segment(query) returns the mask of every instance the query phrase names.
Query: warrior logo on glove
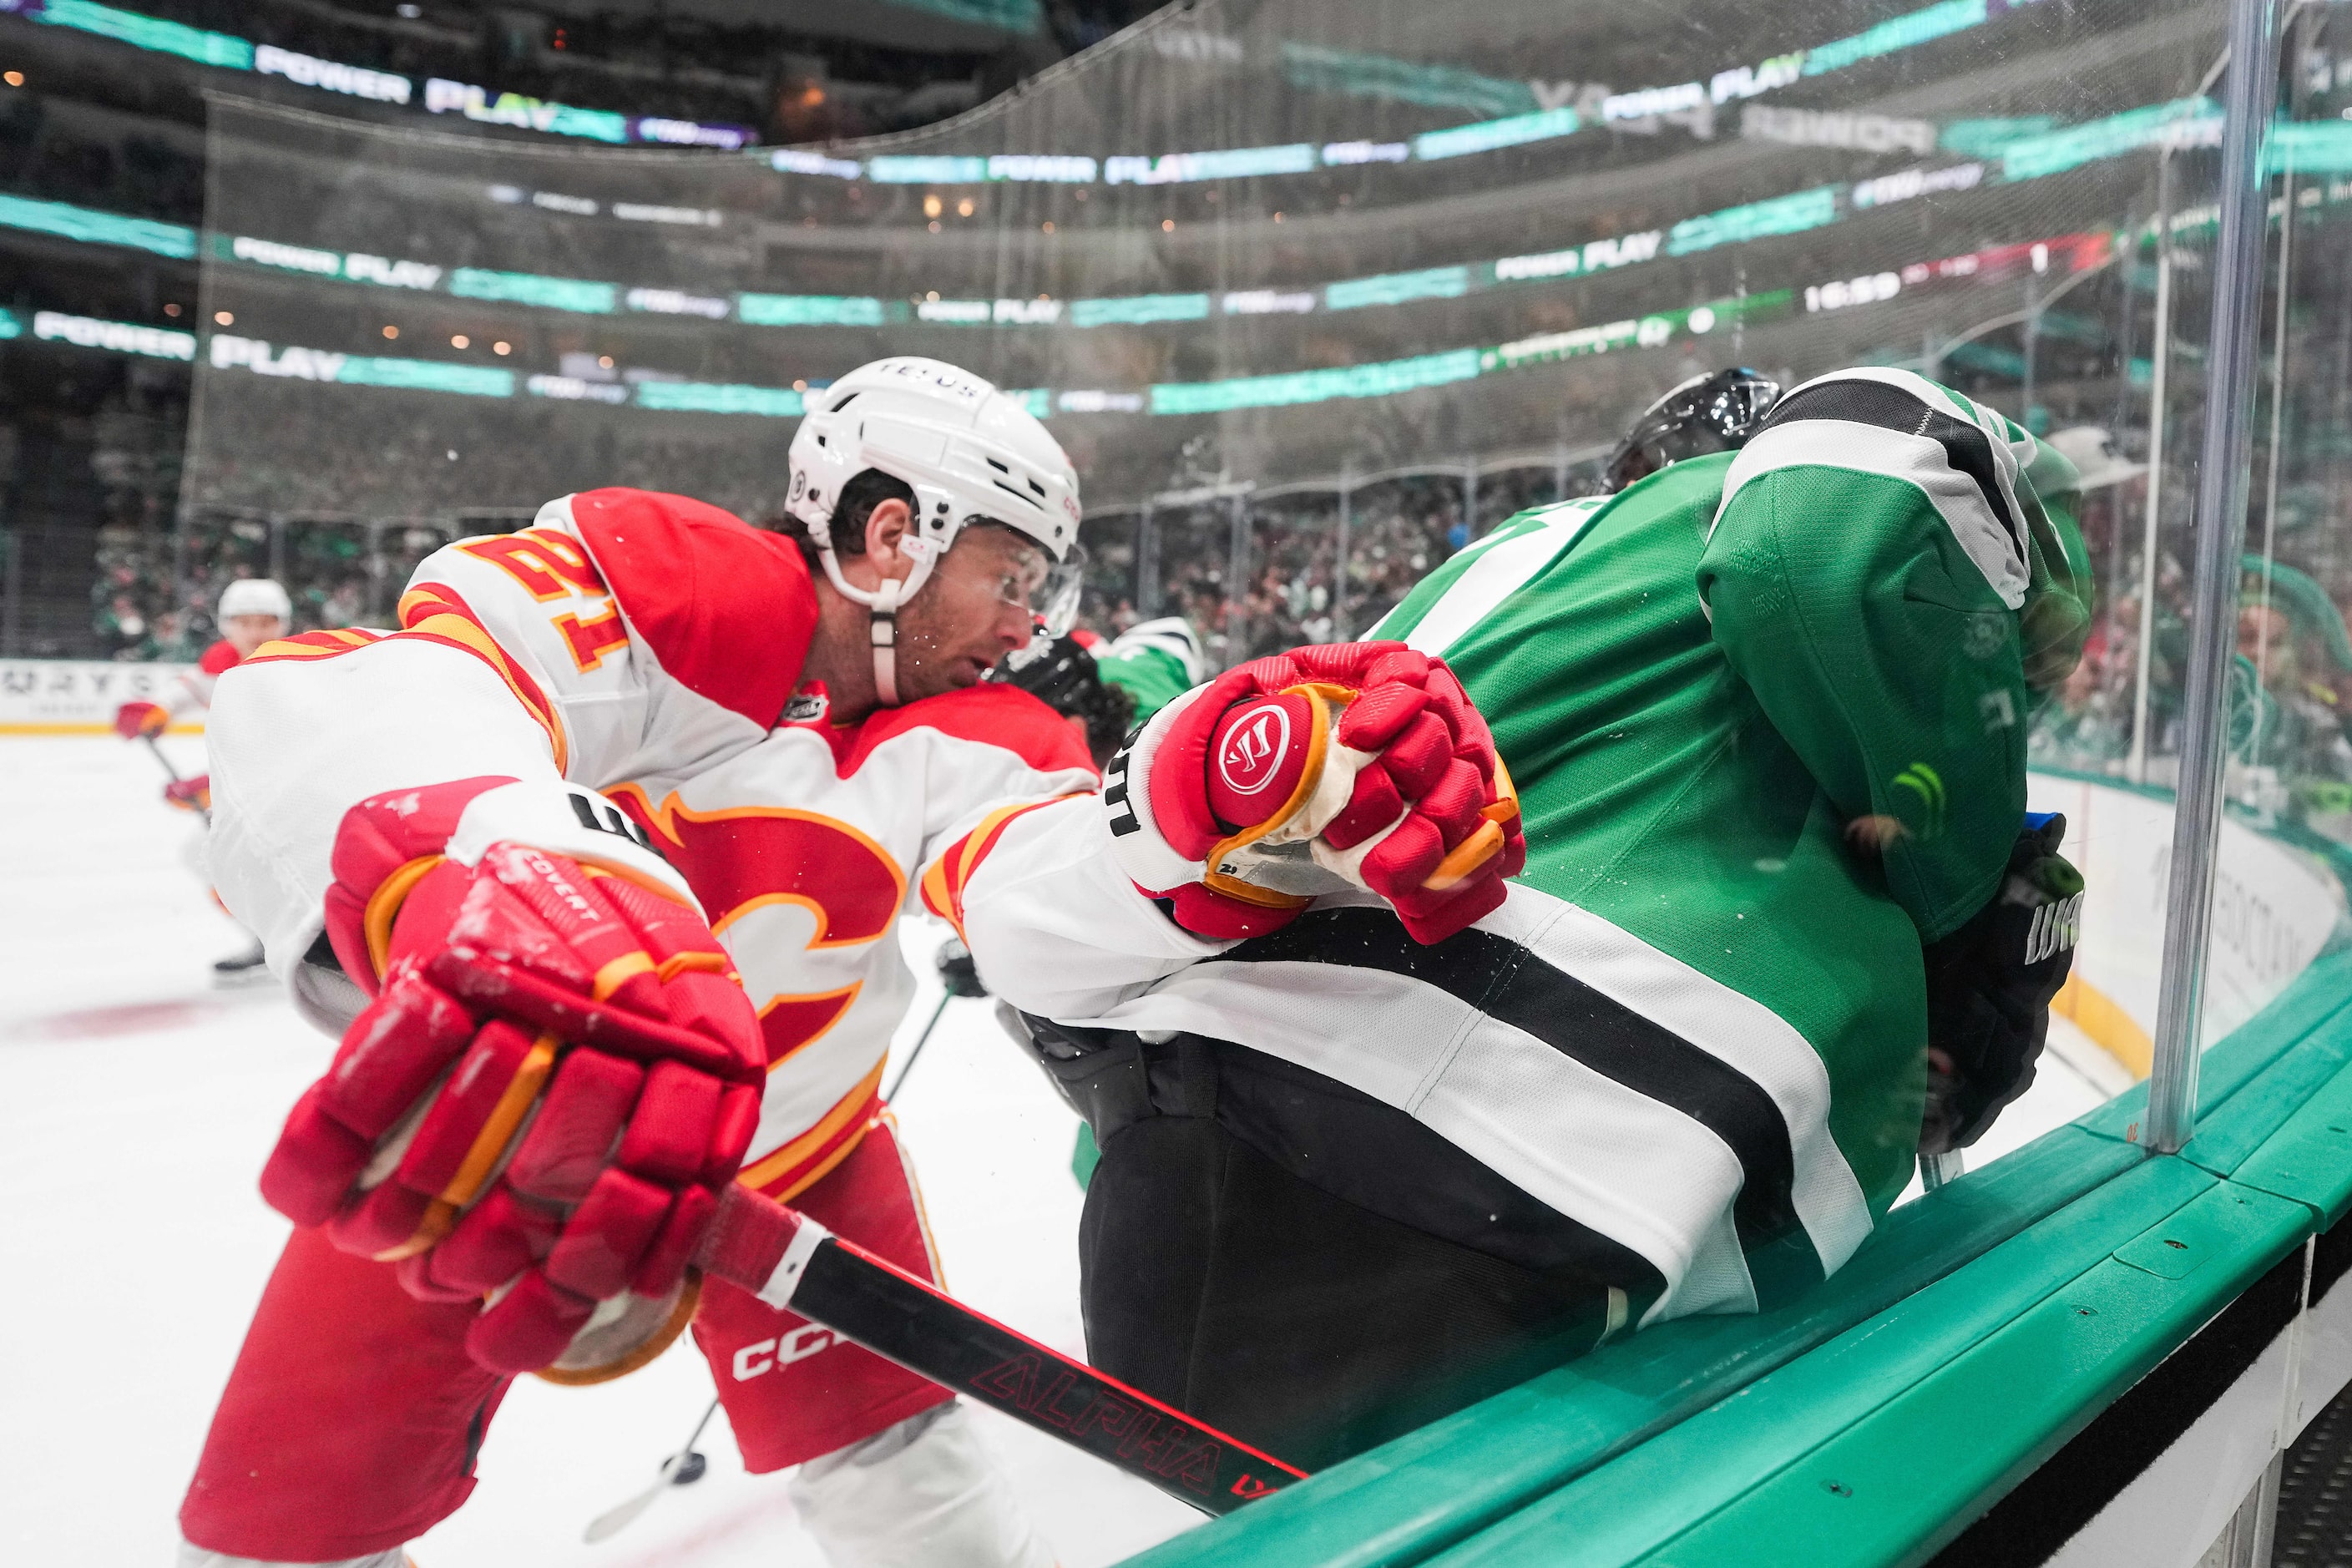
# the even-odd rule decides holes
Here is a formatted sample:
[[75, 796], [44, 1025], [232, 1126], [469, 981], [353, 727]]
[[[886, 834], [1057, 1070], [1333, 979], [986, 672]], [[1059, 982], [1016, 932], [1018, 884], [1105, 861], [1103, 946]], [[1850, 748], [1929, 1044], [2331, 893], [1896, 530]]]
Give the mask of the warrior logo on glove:
[[465, 861], [463, 819], [478, 797], [534, 787], [479, 779], [373, 797], [347, 813], [335, 846], [327, 930], [341, 965], [374, 996], [346, 1033], [331, 1070], [297, 1104], [262, 1175], [264, 1197], [299, 1225], [321, 1225], [341, 1249], [395, 1264], [403, 1286], [420, 1300], [485, 1302], [466, 1340], [469, 1355], [490, 1370], [582, 1383], [621, 1374], [656, 1355], [693, 1316], [699, 1282], [687, 1268], [755, 1131], [767, 1058], [754, 1012], [701, 915], [638, 867], [594, 860], [596, 835], [575, 834], [577, 858], [493, 836]]
[[[1227, 795], [1237, 798], [1258, 795], [1280, 775], [1283, 763], [1290, 760], [1291, 716], [1287, 703], [1305, 704], [1302, 698], [1279, 698], [1244, 709], [1225, 725], [1219, 754], [1219, 780]], [[1220, 816], [1234, 815], [1222, 810]]]
[[1177, 924], [1213, 940], [1236, 940], [1278, 929], [1319, 895], [1353, 889], [1375, 892], [1394, 908], [1415, 940], [1432, 943], [1459, 931], [1502, 903], [1504, 881], [1526, 858], [1517, 799], [1486, 725], [1448, 668], [1397, 642], [1313, 646], [1245, 664], [1163, 708], [1112, 764], [1103, 798], [1120, 865], [1139, 889], [1166, 900]]

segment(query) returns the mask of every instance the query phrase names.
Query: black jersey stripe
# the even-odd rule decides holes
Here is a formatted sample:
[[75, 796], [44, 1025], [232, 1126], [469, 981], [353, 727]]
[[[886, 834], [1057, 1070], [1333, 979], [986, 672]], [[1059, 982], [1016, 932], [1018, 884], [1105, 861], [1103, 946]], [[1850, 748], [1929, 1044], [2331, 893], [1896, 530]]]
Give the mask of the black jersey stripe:
[[1432, 946], [1417, 944], [1386, 909], [1340, 908], [1310, 910], [1276, 932], [1250, 940], [1211, 962], [1279, 962], [1372, 969], [1425, 983], [1542, 1042], [1637, 1094], [1672, 1108], [1711, 1131], [1733, 1151], [1744, 1173], [1733, 1215], [1744, 1246], [1751, 1247], [1802, 1228], [1793, 1205], [1794, 1160], [1790, 1132], [1777, 1103], [1763, 1087], [1684, 1037], [1610, 998], [1507, 938], [1474, 927]]
[[1784, 398], [1760, 426], [1759, 433], [1803, 420], [1832, 420], [1861, 424], [1935, 440], [1943, 447], [1951, 468], [1974, 481], [1990, 513], [2021, 553], [2026, 550], [2025, 530], [2002, 496], [1990, 439], [1979, 426], [1938, 407], [1908, 389], [1874, 379], [1840, 377], [1817, 382]]

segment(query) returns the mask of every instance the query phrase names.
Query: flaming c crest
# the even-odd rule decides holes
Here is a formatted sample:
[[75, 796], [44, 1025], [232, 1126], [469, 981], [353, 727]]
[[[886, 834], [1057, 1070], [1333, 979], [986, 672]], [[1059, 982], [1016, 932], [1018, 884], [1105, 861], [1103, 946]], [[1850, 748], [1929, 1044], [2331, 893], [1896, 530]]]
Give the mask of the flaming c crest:
[[[623, 785], [609, 794], [655, 837], [656, 847], [683, 873], [722, 938], [733, 922], [758, 908], [777, 903], [801, 904], [814, 915], [816, 929], [808, 951], [863, 945], [887, 934], [907, 891], [905, 874], [881, 845], [846, 823], [819, 814], [780, 807], [730, 807], [703, 813], [683, 806], [673, 793], [656, 808], [636, 786]], [[834, 991], [753, 999], [759, 1003], [770, 1068], [825, 1033], [849, 1010], [860, 988], [854, 984]]]

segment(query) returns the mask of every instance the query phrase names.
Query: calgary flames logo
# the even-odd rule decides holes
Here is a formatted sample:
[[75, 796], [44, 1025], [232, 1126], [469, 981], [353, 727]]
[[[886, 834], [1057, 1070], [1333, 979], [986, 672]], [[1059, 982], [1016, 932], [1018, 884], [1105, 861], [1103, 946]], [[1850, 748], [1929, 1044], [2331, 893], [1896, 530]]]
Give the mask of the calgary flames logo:
[[[656, 847], [685, 876], [722, 939], [733, 924], [764, 908], [789, 903], [811, 910], [815, 922], [807, 952], [865, 946], [888, 932], [907, 890], [904, 873], [880, 844], [846, 824], [818, 814], [779, 807], [737, 807], [701, 812], [682, 805], [674, 793], [656, 808], [640, 790], [623, 785], [612, 796], [655, 837]], [[779, 993], [764, 997], [755, 989], [771, 1068], [833, 1027], [855, 1002], [861, 985], [854, 982], [837, 989], [803, 994]], [[748, 984], [759, 966], [738, 955]]]

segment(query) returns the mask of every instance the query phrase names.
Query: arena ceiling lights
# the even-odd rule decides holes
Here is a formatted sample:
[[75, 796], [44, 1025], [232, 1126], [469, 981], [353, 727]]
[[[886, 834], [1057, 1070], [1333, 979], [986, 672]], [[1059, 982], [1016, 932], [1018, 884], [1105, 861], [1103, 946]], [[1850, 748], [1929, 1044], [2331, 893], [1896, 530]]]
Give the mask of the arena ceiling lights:
[[[1733, 325], [1769, 321], [1796, 312], [1798, 289], [1784, 287], [1480, 348], [1457, 349], [1346, 367], [1150, 385], [1143, 391], [1025, 389], [1008, 392], [1041, 419], [1057, 413], [1198, 416], [1353, 399], [1380, 398], [1590, 356], [1658, 349]], [[422, 360], [354, 355], [216, 334], [209, 340], [208, 361], [215, 369], [239, 369], [271, 377], [504, 397], [517, 394], [562, 401], [592, 401], [658, 411], [797, 417], [805, 410], [801, 390], [649, 378], [627, 385]], [[2104, 263], [2112, 253], [2116, 237], [2095, 231], [2005, 245], [1855, 280], [1807, 286], [1802, 305], [1809, 313], [1887, 300], [1908, 289], [1960, 280], [1982, 281], [2029, 268], [2074, 272]], [[2335, 199], [2352, 200], [2350, 184]]]
[[[1341, 280], [1312, 288], [1154, 294], [1079, 300], [921, 300], [740, 292], [729, 297], [684, 289], [468, 268], [295, 246], [251, 236], [213, 236], [210, 244], [217, 258], [346, 282], [582, 314], [674, 314], [774, 327], [877, 327], [911, 321], [943, 326], [1097, 328], [1204, 321], [1213, 315], [1305, 314], [1446, 299], [1514, 283], [1575, 278], [1755, 239], [1802, 232], [1916, 195], [2038, 178], [2157, 144], [2202, 145], [2219, 135], [2220, 113], [2208, 100], [2192, 99], [2134, 109], [2074, 127], [2052, 127], [2046, 120], [1955, 122], [1944, 138], [1999, 149], [1997, 171], [1979, 162], [1906, 171], [1843, 186], [1822, 186], [1685, 218], [1666, 229], [1602, 237], [1555, 251]], [[0, 226], [83, 242], [130, 247], [176, 258], [194, 258], [199, 237], [194, 228], [0, 194]], [[2270, 144], [2272, 165], [2311, 173], [2352, 171], [2352, 123], [2284, 127]]]
[[[274, 76], [305, 87], [394, 106], [420, 101], [415, 84], [406, 76], [331, 61], [86, 0], [0, 0], [0, 13], [96, 36], [215, 68]], [[468, 119], [620, 145], [704, 146], [736, 152], [752, 145], [758, 138], [751, 127], [586, 110], [439, 79], [425, 80], [420, 106], [434, 113], [459, 112]]]
[[[1325, 168], [1438, 161], [1570, 137], [1593, 123], [1623, 125], [1703, 116], [1710, 134], [1714, 108], [1953, 35], [2043, 0], [1940, 0], [1850, 37], [1714, 71], [1706, 79], [1642, 88], [1605, 97], [1593, 115], [1567, 105], [1541, 105], [1534, 87], [1466, 70], [1285, 44], [1283, 64], [1293, 85], [1482, 112], [1528, 102], [1529, 109], [1389, 142], [1346, 141], [1145, 155], [1011, 153], [982, 155], [879, 154], [861, 160], [803, 149], [780, 149], [765, 156], [778, 173], [889, 184], [969, 184], [1002, 182], [1065, 184], [1153, 185], [1304, 174]], [[757, 140], [751, 127], [587, 110], [443, 79], [426, 79], [420, 95], [407, 77], [329, 61], [86, 0], [0, 0], [0, 13], [90, 33], [219, 68], [271, 74], [307, 87], [394, 104], [420, 103], [427, 111], [605, 143], [747, 149]], [[967, 8], [1034, 10], [1034, 0], [909, 0], [956, 16]]]
[[1534, 86], [1463, 70], [1285, 43], [1285, 75], [1294, 87], [1482, 111], [1528, 102], [1523, 111], [1422, 133], [1402, 142], [1331, 142], [1148, 156], [998, 155], [879, 155], [860, 161], [803, 149], [780, 149], [766, 155], [778, 172], [886, 184], [963, 184], [1004, 182], [1149, 185], [1297, 174], [1377, 163], [1433, 162], [1574, 136], [1590, 124], [1628, 125], [1703, 115], [1711, 134], [1713, 109], [1953, 35], [2043, 0], [1939, 0], [1938, 4], [1882, 22], [1860, 34], [1715, 71], [1705, 80], [1637, 89], [1604, 97], [1595, 116], [1570, 105], [1540, 105]]
[[[1721, 247], [1821, 228], [1870, 210], [1922, 195], [2039, 178], [2160, 143], [2201, 144], [2218, 136], [2220, 114], [2209, 100], [2192, 99], [2129, 110], [2077, 126], [2049, 128], [2046, 120], [2020, 121], [1999, 132], [1988, 121], [1964, 121], [1969, 146], [1999, 145], [1998, 168], [1982, 162], [1908, 170], [1845, 185], [1822, 185], [1687, 217], [1664, 229], [1601, 237], [1554, 251], [1338, 280], [1307, 288], [1161, 293], [1077, 300], [926, 298], [919, 300], [745, 292], [728, 297], [669, 286], [635, 285], [468, 268], [293, 247], [246, 235], [213, 237], [219, 258], [331, 279], [583, 314], [668, 313], [776, 327], [874, 327], [913, 321], [950, 327], [1106, 327], [1190, 322], [1227, 316], [1330, 312], [1455, 298], [1513, 283], [1571, 279]], [[95, 238], [112, 234], [108, 225], [139, 223], [54, 204], [0, 197], [0, 224]], [[2272, 156], [2295, 156], [2300, 169], [2352, 168], [2352, 124], [2307, 126]], [[152, 223], [111, 243], [186, 245], [193, 255], [194, 233]], [[1832, 138], [1849, 136], [1860, 116], [1815, 116]], [[1774, 120], [1764, 141], [1784, 141], [1789, 127]], [[1917, 134], [1906, 129], [1902, 145], [1917, 144]]]

